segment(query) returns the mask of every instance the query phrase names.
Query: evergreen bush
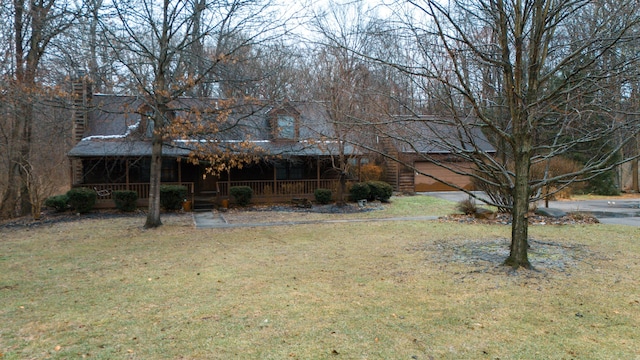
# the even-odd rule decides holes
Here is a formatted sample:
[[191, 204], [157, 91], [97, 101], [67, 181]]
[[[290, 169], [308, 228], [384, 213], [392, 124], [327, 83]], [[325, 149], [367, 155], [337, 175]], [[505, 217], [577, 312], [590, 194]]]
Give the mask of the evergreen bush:
[[379, 200], [383, 202], [388, 202], [393, 193], [393, 189], [391, 185], [385, 182], [381, 181], [368, 181], [367, 184], [370, 190], [369, 195], [369, 200]]
[[92, 210], [96, 204], [97, 196], [96, 192], [93, 189], [80, 187], [82, 188], [74, 188], [68, 191], [66, 195], [68, 198], [68, 203], [70, 207], [79, 213], [86, 213]]
[[46, 199], [44, 205], [47, 207], [53, 208], [57, 212], [63, 212], [68, 209], [68, 198], [66, 194], [61, 194], [63, 195], [58, 195], [52, 196]]
[[370, 188], [367, 183], [355, 183], [353, 184], [352, 184], [349, 190], [350, 198], [351, 201], [355, 201], [368, 199], [369, 197], [370, 192]]
[[160, 203], [161, 207], [168, 211], [174, 211], [182, 209], [182, 204], [185, 200], [187, 195], [187, 187], [180, 185], [160, 185]]
[[315, 201], [320, 204], [329, 204], [332, 200], [332, 191], [329, 189], [319, 188], [314, 191], [314, 193]]
[[251, 200], [253, 195], [253, 191], [250, 187], [246, 186], [235, 186], [230, 188], [229, 192], [231, 196], [233, 196], [235, 200], [238, 205], [243, 207], [248, 205]]
[[136, 191], [124, 190], [120, 191], [113, 191], [113, 199], [115, 203], [116, 208], [122, 211], [129, 212], [135, 211], [137, 207], [137, 203], [138, 195]]
[[614, 170], [610, 170], [601, 173], [596, 176], [588, 181], [583, 192], [591, 194], [611, 196], [620, 195], [620, 191], [617, 185], [615, 180], [616, 174]]

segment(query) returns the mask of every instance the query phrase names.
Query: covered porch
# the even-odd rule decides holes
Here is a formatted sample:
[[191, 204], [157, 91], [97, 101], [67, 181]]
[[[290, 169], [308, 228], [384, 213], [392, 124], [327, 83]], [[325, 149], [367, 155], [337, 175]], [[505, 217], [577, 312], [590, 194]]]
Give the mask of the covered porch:
[[[233, 186], [249, 186], [253, 191], [252, 203], [281, 203], [304, 198], [313, 200], [315, 190], [321, 188], [330, 189], [335, 197], [340, 187], [339, 173], [332, 165], [330, 158], [319, 156], [272, 161], [264, 161], [238, 169], [233, 169], [217, 176], [207, 175], [205, 166], [189, 164], [184, 158], [164, 158], [162, 170], [162, 185], [185, 185], [193, 209], [210, 209], [223, 203], [234, 203], [229, 191]], [[138, 195], [138, 207], [148, 206], [150, 184], [148, 176], [148, 158], [88, 158], [76, 160], [75, 168], [82, 168], [81, 178], [73, 178], [73, 187], [87, 187], [95, 190], [98, 195], [97, 208], [111, 208], [116, 206], [112, 197], [113, 191], [126, 190], [136, 191]]]

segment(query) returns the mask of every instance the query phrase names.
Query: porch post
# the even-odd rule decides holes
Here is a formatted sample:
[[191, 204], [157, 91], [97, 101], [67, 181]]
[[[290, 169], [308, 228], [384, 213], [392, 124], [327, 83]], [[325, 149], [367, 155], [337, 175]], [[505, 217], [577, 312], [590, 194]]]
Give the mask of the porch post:
[[317, 156], [316, 160], [317, 176], [317, 188], [320, 188], [320, 156]]
[[227, 170], [228, 175], [227, 178], [227, 197], [230, 198], [230, 194], [231, 180], [231, 170], [229, 167]]
[[178, 181], [180, 185], [182, 184], [181, 173], [181, 160], [178, 156], [176, 159], [178, 166]]
[[274, 161], [273, 172], [273, 195], [277, 195], [277, 166], [275, 162]]
[[69, 173], [70, 183], [72, 187], [75, 183], [74, 174], [74, 170], [73, 161], [72, 159], [68, 159], [69, 169]]
[[130, 184], [129, 186], [130, 181], [129, 174], [129, 167], [130, 165], [129, 158], [126, 158], [125, 167], [125, 172], [126, 186], [126, 190], [130, 190]]

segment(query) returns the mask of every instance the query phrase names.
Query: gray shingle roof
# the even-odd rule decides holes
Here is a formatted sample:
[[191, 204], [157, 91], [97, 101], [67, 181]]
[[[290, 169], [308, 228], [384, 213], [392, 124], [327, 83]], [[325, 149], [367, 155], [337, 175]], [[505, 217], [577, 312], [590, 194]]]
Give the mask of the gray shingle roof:
[[413, 116], [411, 117], [396, 118], [387, 131], [387, 135], [394, 139], [397, 148], [400, 152], [409, 153], [440, 154], [457, 153], [465, 151], [471, 151], [491, 153], [495, 152], [495, 148], [490, 143], [482, 132], [481, 125], [476, 123], [473, 118], [460, 121], [430, 116]]
[[[338, 150], [334, 143], [321, 142], [323, 138], [329, 138], [334, 134], [323, 104], [319, 102], [291, 102], [283, 106], [293, 108], [299, 115], [298, 137], [302, 141], [273, 141], [269, 115], [276, 108], [255, 104], [237, 106], [219, 126], [220, 131], [212, 136], [205, 136], [184, 141], [177, 140], [163, 147], [163, 154], [167, 156], [187, 156], [193, 148], [195, 141], [219, 141], [222, 148], [225, 142], [249, 140], [258, 148], [270, 155], [281, 155], [316, 156], [334, 154]], [[138, 127], [142, 116], [140, 112], [145, 102], [140, 97], [107, 95], [94, 95], [88, 116], [85, 137], [67, 154], [71, 157], [92, 157], [151, 156], [151, 142], [139, 135]], [[189, 119], [197, 113], [200, 118], [215, 121], [219, 104], [217, 100], [202, 100], [187, 98], [181, 98], [171, 103], [176, 115]], [[357, 154], [361, 153], [353, 146], [346, 146], [345, 151], [349, 154]]]

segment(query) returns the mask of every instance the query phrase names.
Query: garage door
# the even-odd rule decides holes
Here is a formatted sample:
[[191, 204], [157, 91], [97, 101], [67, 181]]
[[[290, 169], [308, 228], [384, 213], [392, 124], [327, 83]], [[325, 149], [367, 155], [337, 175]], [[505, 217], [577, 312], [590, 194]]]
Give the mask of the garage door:
[[[438, 191], [447, 191], [456, 190], [456, 189], [441, 182], [421, 174], [422, 173], [429, 174], [437, 178], [465, 189], [468, 190], [473, 190], [473, 185], [471, 177], [457, 174], [454, 172], [429, 162], [416, 162], [415, 166], [421, 173], [415, 172], [415, 192]], [[463, 162], [457, 163], [450, 163], [450, 167], [454, 167], [462, 171], [469, 172], [473, 167], [473, 163]]]

